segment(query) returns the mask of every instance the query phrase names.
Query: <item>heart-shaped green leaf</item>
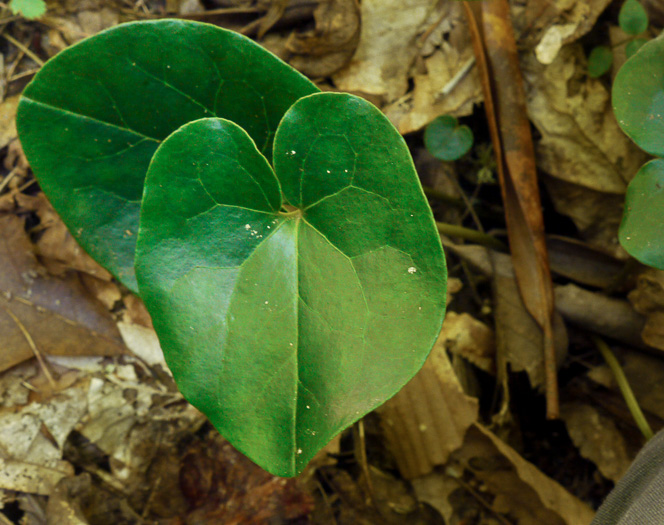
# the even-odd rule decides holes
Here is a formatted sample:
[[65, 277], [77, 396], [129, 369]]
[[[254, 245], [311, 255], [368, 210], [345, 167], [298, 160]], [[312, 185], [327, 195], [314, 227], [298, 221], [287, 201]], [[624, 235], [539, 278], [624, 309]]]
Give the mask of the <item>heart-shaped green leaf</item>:
[[236, 122], [249, 133], [263, 153], [270, 155], [275, 130], [284, 113], [298, 98], [319, 91], [312, 83], [273, 55], [243, 36], [211, 25], [185, 21], [166, 20], [124, 24], [103, 32], [63, 51], [47, 63], [25, 90], [19, 106], [17, 124], [22, 145], [43, 190], [81, 246], [132, 290], [137, 289], [133, 267], [136, 234], [144, 179], [152, 156], [161, 142], [171, 133], [187, 122], [205, 117], [222, 117]]
[[623, 131], [641, 148], [647, 152], [657, 156], [664, 156], [664, 88], [664, 39], [659, 37], [641, 46], [643, 47], [622, 66], [615, 78], [612, 90], [612, 101], [616, 118]]
[[619, 12], [619, 27], [626, 33], [636, 35], [642, 33], [647, 29], [648, 23], [648, 16], [644, 8], [638, 0], [625, 0]]
[[168, 363], [184, 396], [204, 413], [227, 439], [262, 467], [277, 475], [294, 476], [333, 436], [395, 394], [421, 367], [439, 332], [445, 307], [445, 262], [435, 224], [404, 141], [387, 119], [369, 103], [352, 95], [323, 93], [302, 98], [284, 115], [274, 142], [274, 172], [244, 130], [223, 119], [203, 119], [186, 125], [170, 136], [157, 150], [147, 176], [138, 238], [136, 268], [141, 294], [151, 314]]
[[435, 157], [444, 161], [452, 161], [457, 160], [467, 153], [473, 145], [474, 138], [472, 132], [468, 126], [459, 126], [456, 118], [449, 115], [438, 116], [427, 127], [424, 135], [425, 145], [428, 151]]
[[619, 231], [619, 239], [622, 246], [634, 257], [643, 263], [664, 270], [664, 159], [655, 159], [645, 164], [630, 183], [627, 190], [626, 197], [625, 209]]

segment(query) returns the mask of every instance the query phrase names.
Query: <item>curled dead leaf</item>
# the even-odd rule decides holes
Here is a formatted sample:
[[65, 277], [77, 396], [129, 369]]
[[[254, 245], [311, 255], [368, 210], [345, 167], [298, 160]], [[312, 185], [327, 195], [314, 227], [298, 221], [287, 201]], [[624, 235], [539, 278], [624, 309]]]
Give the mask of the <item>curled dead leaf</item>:
[[286, 42], [285, 46], [290, 55], [287, 59], [291, 65], [309, 77], [326, 77], [334, 73], [346, 65], [354, 54], [359, 42], [361, 25], [360, 8], [356, 0], [320, 0], [318, 6], [314, 12], [315, 26], [312, 30], [302, 33], [293, 32]]

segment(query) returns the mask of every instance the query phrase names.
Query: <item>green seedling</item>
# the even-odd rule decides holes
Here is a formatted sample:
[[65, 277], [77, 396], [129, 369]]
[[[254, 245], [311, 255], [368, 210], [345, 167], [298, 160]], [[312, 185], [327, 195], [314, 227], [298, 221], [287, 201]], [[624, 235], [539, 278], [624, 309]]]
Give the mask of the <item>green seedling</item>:
[[644, 8], [638, 0], [625, 0], [620, 10], [618, 20], [620, 28], [626, 33], [630, 35], [638, 35], [646, 31], [649, 21], [648, 16]]
[[40, 17], [46, 13], [46, 4], [44, 0], [11, 0], [8, 7], [14, 14], [18, 14], [27, 19], [34, 19]]
[[613, 51], [607, 46], [597, 46], [592, 49], [588, 59], [588, 73], [591, 78], [597, 78], [607, 73], [610, 69], [613, 62]]
[[[647, 43], [631, 58], [625, 63], [616, 76], [612, 92], [612, 101], [617, 120], [622, 129], [637, 145], [648, 153], [657, 157], [664, 157], [664, 53], [664, 40], [659, 37]], [[624, 215], [619, 230], [619, 242], [634, 257], [645, 264], [664, 270], [664, 236], [662, 230], [664, 223], [664, 160], [659, 158], [645, 164], [630, 183], [627, 190]]]
[[459, 159], [465, 155], [472, 147], [474, 139], [472, 131], [468, 126], [462, 125], [460, 126], [456, 118], [450, 115], [437, 116], [427, 127], [424, 135], [425, 145], [428, 151], [435, 157], [444, 161], [454, 161]]
[[26, 89], [19, 106], [18, 127], [22, 144], [41, 186], [77, 240], [98, 261], [146, 302], [166, 358], [181, 391], [233, 445], [267, 470], [279, 476], [295, 476], [331, 438], [394, 395], [422, 366], [439, 332], [445, 308], [446, 267], [440, 240], [405, 142], [388, 120], [372, 104], [349, 94], [321, 93], [310, 81], [247, 38], [211, 25], [180, 21], [130, 23], [106, 31], [69, 48], [48, 62]]
[[[648, 16], [644, 8], [638, 0], [625, 0], [619, 13], [618, 22], [620, 27], [626, 34], [630, 35], [630, 39], [625, 48], [626, 57], [630, 58], [649, 40], [645, 38], [636, 38], [636, 35], [640, 35], [647, 30], [649, 22]], [[591, 50], [588, 60], [588, 73], [590, 77], [597, 78], [607, 73], [611, 68], [613, 61], [613, 53], [610, 47], [606, 46], [597, 46]]]

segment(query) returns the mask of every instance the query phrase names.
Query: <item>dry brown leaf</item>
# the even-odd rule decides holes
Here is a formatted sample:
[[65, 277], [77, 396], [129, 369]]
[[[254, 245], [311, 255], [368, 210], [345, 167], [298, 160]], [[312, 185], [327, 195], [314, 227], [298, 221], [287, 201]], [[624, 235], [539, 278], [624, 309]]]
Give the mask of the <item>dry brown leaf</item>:
[[378, 410], [388, 445], [394, 454], [401, 474], [408, 479], [428, 474], [435, 466], [444, 464], [449, 456], [462, 442], [466, 429], [477, 419], [478, 409], [478, 400], [465, 395], [455, 375], [446, 353], [445, 346], [446, 335], [444, 326], [439, 339], [420, 372], [395, 396]]
[[113, 310], [117, 302], [122, 299], [122, 295], [118, 286], [115, 282], [97, 278], [87, 273], [81, 273], [80, 278], [85, 288], [105, 306], [109, 310]]
[[17, 134], [15, 121], [17, 108], [20, 97], [19, 95], [15, 95], [4, 100], [0, 104], [0, 149], [5, 147], [13, 140], [17, 138]]
[[475, 64], [475, 60], [461, 4], [457, 2], [447, 3], [448, 9], [444, 17], [426, 39], [412, 71], [413, 90], [383, 109], [402, 134], [410, 133], [421, 129], [439, 115], [450, 114], [457, 116], [464, 116], [473, 113], [473, 105], [482, 101], [482, 89]]
[[493, 330], [467, 313], [458, 314], [449, 310], [446, 314], [442, 330], [436, 346], [440, 346], [454, 354], [461, 356], [481, 369], [491, 374], [495, 374], [496, 370], [495, 361], [495, 344]]
[[150, 366], [161, 365], [163, 370], [170, 374], [163, 355], [158, 338], [154, 329], [143, 326], [139, 324], [121, 321], [117, 325], [125, 344], [130, 351], [141, 359]]
[[491, 506], [495, 512], [509, 516], [513, 523], [520, 525], [588, 525], [595, 514], [592, 510], [555, 481], [549, 478], [491, 432], [477, 423], [469, 428], [462, 446], [452, 456], [450, 463], [461, 465], [483, 484], [483, 496], [490, 494], [495, 496]]
[[485, 109], [492, 142], [494, 148], [513, 266], [519, 293], [528, 312], [536, 322], [541, 331], [540, 350], [543, 354], [547, 417], [556, 418], [558, 411], [558, 391], [556, 365], [556, 351], [553, 324], [554, 305], [553, 288], [549, 266], [530, 125], [526, 113], [526, 97], [512, 22], [507, 0], [496, 0], [481, 4], [463, 2], [467, 16], [485, 98]]
[[361, 25], [360, 8], [356, 0], [320, 0], [319, 5], [314, 12], [315, 26], [313, 30], [303, 33], [293, 32], [285, 44], [287, 51], [292, 55], [288, 57], [288, 62], [294, 67], [309, 77], [328, 77], [346, 65], [354, 54], [359, 42]]
[[538, 166], [550, 175], [571, 183], [604, 193], [623, 194], [628, 182], [644, 162], [645, 154], [638, 149], [620, 129], [613, 114], [609, 92], [600, 80], [588, 77], [585, 54], [581, 45], [570, 45], [562, 49], [558, 57], [548, 66], [543, 66], [530, 57], [525, 60], [524, 69], [528, 92], [528, 114], [542, 136], [537, 147]]
[[128, 323], [137, 324], [147, 328], [153, 329], [152, 320], [144, 304], [140, 298], [131, 294], [124, 297], [123, 299], [126, 309], [123, 316], [123, 320]]
[[645, 325], [637, 325], [640, 329], [642, 326], [641, 338], [645, 344], [664, 351], [664, 272], [653, 268], [647, 268], [640, 273], [637, 279], [637, 286], [628, 296], [629, 300], [636, 311], [645, 315], [646, 319]]
[[[498, 374], [502, 384], [506, 385], [507, 365], [512, 372], [524, 371], [528, 374], [531, 386], [540, 389], [544, 383], [544, 357], [541, 350], [541, 331], [535, 321], [526, 309], [517, 286], [511, 261], [509, 256], [490, 251], [490, 255], [493, 265], [493, 284], [494, 304]], [[568, 342], [565, 326], [557, 312], [554, 316], [554, 339], [558, 364], [563, 361], [566, 354]]]
[[47, 515], [47, 525], [89, 525], [88, 521], [85, 517], [82, 509], [85, 505], [82, 503], [89, 497], [89, 493], [91, 486], [90, 474], [85, 473], [75, 477], [64, 478], [56, 484], [49, 498], [46, 511]]
[[547, 59], [554, 59], [557, 51], [562, 45], [575, 41], [592, 29], [601, 14], [609, 4], [611, 0], [587, 0], [580, 2], [573, 0], [530, 0], [512, 4], [512, 14], [519, 39], [520, 48], [528, 50], [536, 46], [544, 64]]
[[41, 220], [39, 227], [39, 235], [36, 245], [36, 253], [43, 259], [43, 263], [53, 275], [62, 276], [70, 269], [81, 271], [103, 280], [109, 281], [112, 277], [110, 273], [102, 267], [80, 247], [46, 198], [45, 194], [40, 192], [35, 196], [31, 196], [20, 193], [14, 197], [21, 210], [35, 211]]
[[189, 505], [190, 511], [186, 516], [186, 523], [222, 523], [230, 525], [270, 523], [284, 523], [305, 518], [313, 508], [313, 501], [310, 495], [304, 491], [298, 478], [285, 479], [269, 474], [238, 452], [213, 429], [206, 440], [195, 440], [187, 449], [181, 462], [180, 479], [180, 487]]
[[81, 419], [85, 411], [85, 397], [82, 389], [70, 388], [45, 402], [34, 402], [23, 407], [17, 411], [5, 411], [0, 416], [0, 488], [38, 494], [49, 494], [57, 482], [62, 478], [73, 474], [74, 470], [68, 462], [62, 460], [63, 446], [69, 434]]
[[334, 83], [340, 90], [380, 96], [387, 102], [393, 102], [405, 94], [408, 89], [409, 72], [418, 53], [417, 38], [436, 20], [438, 0], [363, 0], [361, 4], [362, 27], [359, 45], [351, 63], [333, 76]]
[[3, 270], [0, 274], [0, 331], [3, 335], [3, 351], [0, 355], [0, 372], [35, 355], [22, 330], [6, 310], [10, 309], [30, 335], [39, 351], [45, 354], [64, 355], [117, 355], [125, 352], [120, 335], [110, 315], [103, 306], [90, 297], [74, 275], [62, 280], [47, 276], [39, 266], [32, 251], [32, 246], [23, 228], [23, 221], [15, 216], [1, 216], [0, 221], [0, 266]]
[[664, 310], [664, 271], [659, 270], [652, 268], [646, 268], [638, 275], [636, 283], [636, 288], [628, 294], [628, 298], [637, 312], [644, 314], [649, 314], [657, 311]]
[[625, 440], [612, 419], [603, 415], [592, 406], [584, 403], [575, 402], [561, 405], [561, 417], [565, 422], [570, 436], [582, 456], [595, 463], [601, 473], [607, 478], [617, 482], [627, 470], [633, 458], [629, 457]]

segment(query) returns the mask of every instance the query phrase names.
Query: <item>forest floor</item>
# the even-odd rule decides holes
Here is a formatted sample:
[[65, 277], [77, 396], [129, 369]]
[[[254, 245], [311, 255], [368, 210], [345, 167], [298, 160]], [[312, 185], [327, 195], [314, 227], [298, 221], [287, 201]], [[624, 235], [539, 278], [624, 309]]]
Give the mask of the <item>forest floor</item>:
[[[526, 308], [516, 278], [532, 261], [492, 249], [491, 237], [508, 245], [506, 219], [480, 70], [473, 45], [478, 43], [462, 1], [436, 0], [48, 0], [46, 15], [29, 21], [0, 4], [0, 334], [0, 523], [63, 525], [305, 523], [324, 524], [585, 525], [646, 442], [601, 351], [604, 344], [614, 353], [653, 432], [664, 427], [664, 292], [664, 272], [638, 265], [619, 245], [617, 238], [627, 184], [647, 158], [620, 130], [611, 109], [611, 85], [630, 39], [617, 26], [621, 1], [511, 0], [511, 16], [530, 123], [555, 301], [554, 331], [559, 404], [552, 403], [540, 327]], [[466, 228], [442, 236], [449, 268], [448, 312], [439, 338], [423, 370], [394, 398], [333, 440], [296, 479], [274, 478], [235, 451], [179, 393], [165, 364], [146, 307], [80, 249], [41, 192], [19, 144], [14, 120], [21, 92], [47, 59], [80, 40], [119, 23], [169, 16], [207, 22], [247, 34], [302, 72], [324, 90], [351, 92], [381, 108], [406, 139], [437, 222]], [[474, 131], [472, 151], [456, 162], [437, 161], [424, 147], [423, 130], [435, 117], [450, 114]], [[588, 54], [596, 44], [613, 48], [612, 70], [597, 79], [588, 75]], [[645, 0], [653, 37], [664, 23], [664, 8]], [[490, 79], [495, 93], [522, 79], [495, 68]], [[481, 237], [465, 236], [466, 229], [482, 232]]]

